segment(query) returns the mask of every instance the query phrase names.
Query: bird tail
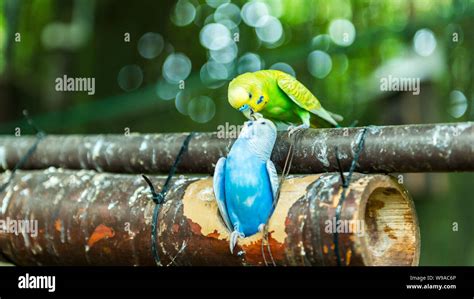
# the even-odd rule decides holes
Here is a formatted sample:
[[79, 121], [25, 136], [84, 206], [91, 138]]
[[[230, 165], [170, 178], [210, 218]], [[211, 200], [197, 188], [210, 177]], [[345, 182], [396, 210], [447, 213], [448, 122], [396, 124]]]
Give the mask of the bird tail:
[[230, 237], [230, 241], [229, 243], [230, 247], [230, 251], [233, 255], [233, 251], [237, 243], [239, 237], [242, 238], [244, 238], [245, 237], [243, 233], [239, 232], [238, 230], [234, 230], [231, 234]]
[[342, 116], [328, 111], [321, 107], [322, 108], [311, 110], [311, 114], [312, 113], [318, 117], [312, 117], [311, 120], [311, 126], [316, 128], [327, 127], [340, 127], [338, 123], [339, 122], [343, 121], [343, 117]]

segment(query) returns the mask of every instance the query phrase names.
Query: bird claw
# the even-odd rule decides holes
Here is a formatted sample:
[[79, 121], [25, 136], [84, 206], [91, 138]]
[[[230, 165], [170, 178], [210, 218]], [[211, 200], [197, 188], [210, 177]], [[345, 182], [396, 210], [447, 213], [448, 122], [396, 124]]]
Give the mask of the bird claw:
[[230, 237], [230, 241], [229, 246], [230, 244], [230, 251], [232, 255], [233, 253], [233, 251], [237, 243], [238, 237], [243, 238], [245, 237], [244, 234], [236, 230], [235, 230], [231, 233]]
[[309, 125], [305, 124], [300, 124], [302, 125], [296, 126], [290, 125], [288, 128], [288, 136], [290, 137], [295, 134], [301, 133], [304, 130], [309, 128]]

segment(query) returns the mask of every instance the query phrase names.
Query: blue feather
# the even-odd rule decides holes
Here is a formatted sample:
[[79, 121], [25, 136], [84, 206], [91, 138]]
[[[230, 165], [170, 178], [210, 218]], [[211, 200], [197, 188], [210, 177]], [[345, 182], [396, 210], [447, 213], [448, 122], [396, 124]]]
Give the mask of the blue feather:
[[237, 237], [246, 237], [257, 233], [262, 226], [266, 224], [273, 211], [278, 178], [272, 162], [269, 159], [276, 137], [276, 128], [270, 121], [263, 119], [254, 122], [261, 124], [252, 126], [253, 122], [247, 122], [244, 130], [235, 142], [226, 158], [221, 158], [216, 166], [214, 177], [214, 191], [220, 212], [228, 228], [232, 231], [230, 249], [233, 250]]

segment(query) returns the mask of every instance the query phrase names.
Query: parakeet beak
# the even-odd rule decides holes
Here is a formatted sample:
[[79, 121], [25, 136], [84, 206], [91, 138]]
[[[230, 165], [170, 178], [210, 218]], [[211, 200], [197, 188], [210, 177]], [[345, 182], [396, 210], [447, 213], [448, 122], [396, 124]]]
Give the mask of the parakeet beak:
[[250, 109], [250, 106], [247, 104], [243, 105], [239, 108], [240, 113], [241, 112], [245, 112], [245, 111]]
[[252, 108], [250, 108], [250, 106], [246, 104], [246, 105], [243, 106], [238, 110], [242, 112], [247, 119], [253, 119], [253, 117], [252, 117], [254, 113], [254, 112]]

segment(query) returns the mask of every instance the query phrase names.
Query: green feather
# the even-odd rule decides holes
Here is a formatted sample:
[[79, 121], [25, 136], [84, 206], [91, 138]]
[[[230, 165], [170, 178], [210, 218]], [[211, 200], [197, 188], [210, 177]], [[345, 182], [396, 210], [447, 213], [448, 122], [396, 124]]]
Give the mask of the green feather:
[[234, 79], [229, 87], [229, 94], [231, 94], [231, 88], [242, 87], [249, 91], [253, 96], [248, 101], [252, 107], [252, 103], [256, 107], [256, 102], [251, 103], [263, 95], [267, 99], [262, 109], [258, 111], [266, 118], [285, 123], [298, 124], [305, 123], [314, 127], [338, 126], [337, 121], [342, 121], [342, 117], [324, 109], [317, 98], [301, 83], [293, 77], [283, 72], [275, 70], [263, 70], [252, 73], [243, 74]]

